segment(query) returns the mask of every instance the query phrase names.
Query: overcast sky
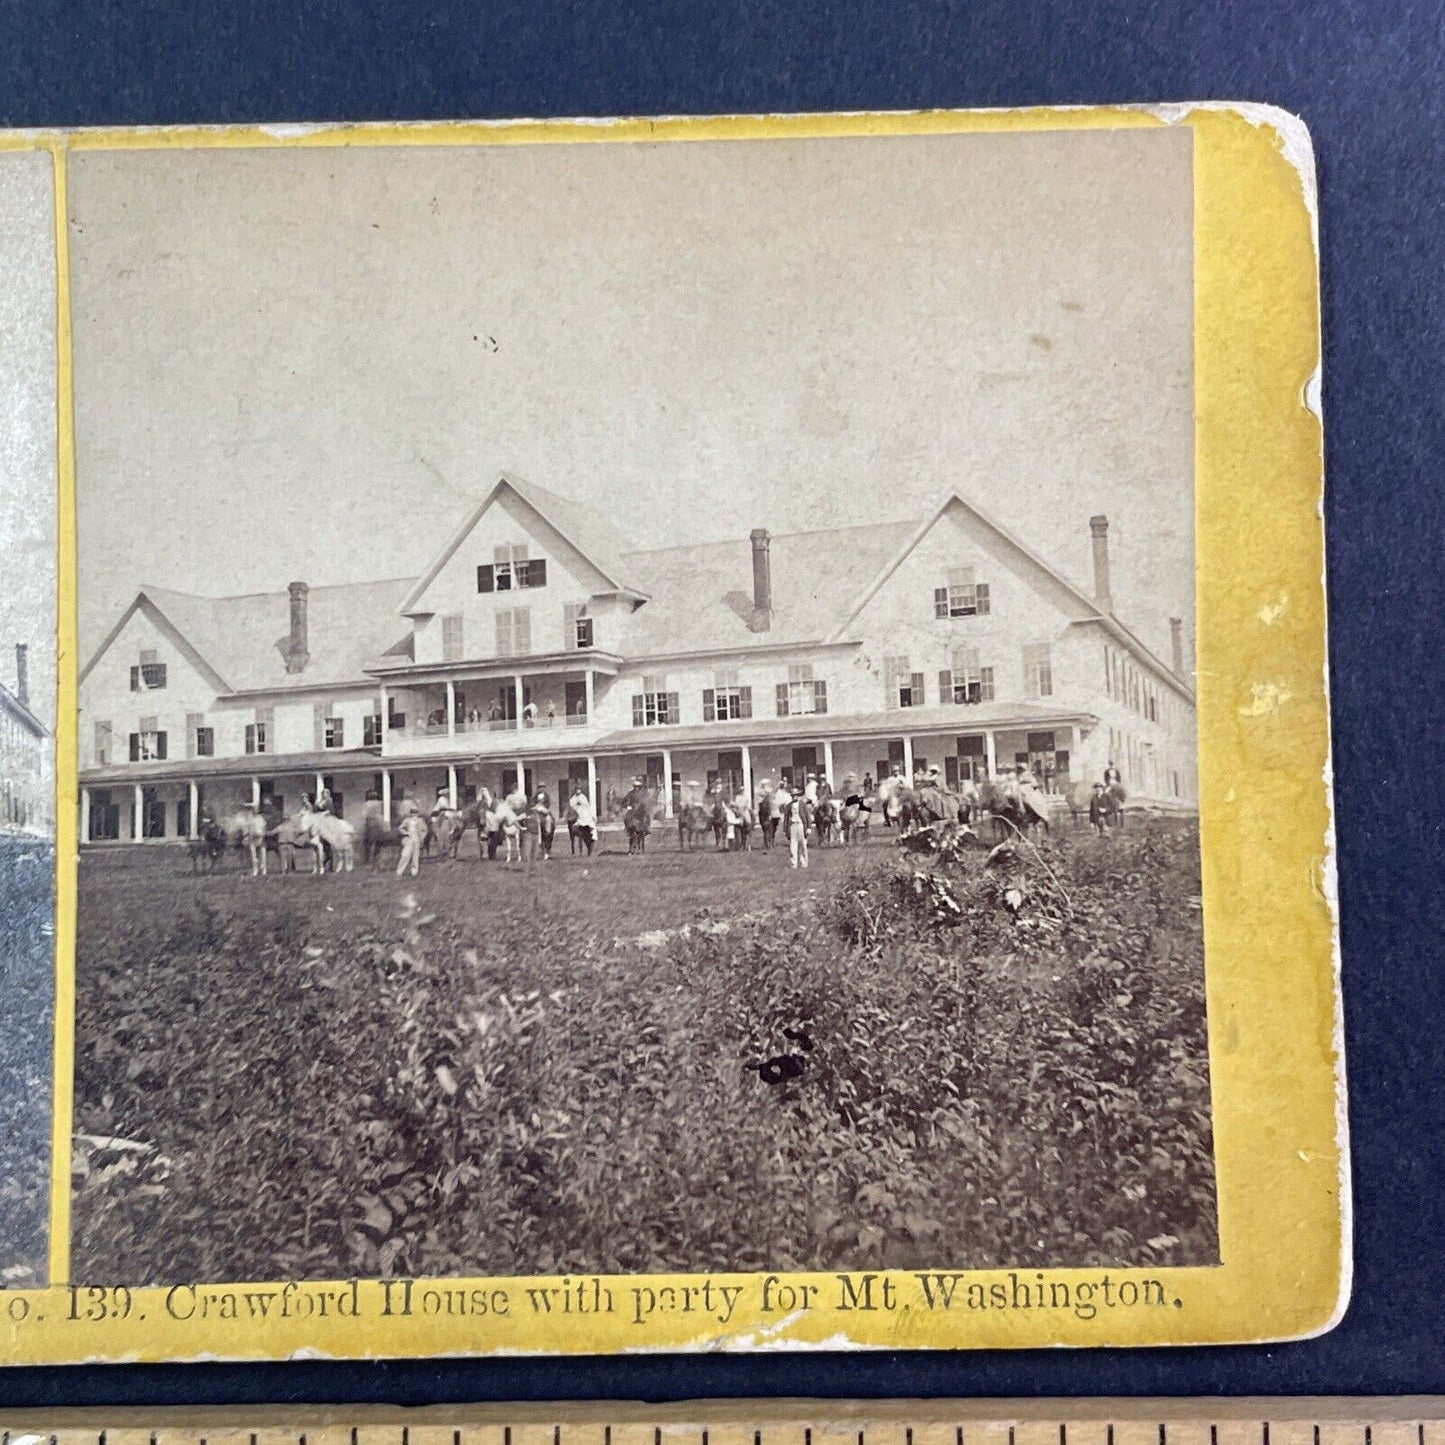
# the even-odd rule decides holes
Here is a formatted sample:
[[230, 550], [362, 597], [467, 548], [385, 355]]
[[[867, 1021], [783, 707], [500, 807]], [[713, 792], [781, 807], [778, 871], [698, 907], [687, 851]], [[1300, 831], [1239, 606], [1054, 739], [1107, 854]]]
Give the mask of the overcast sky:
[[1170, 614], [1193, 621], [1192, 138], [1184, 128], [903, 138], [393, 149], [156, 151], [74, 154], [70, 181], [84, 653], [144, 581], [212, 594], [418, 574], [501, 469], [603, 508], [642, 546], [913, 516], [955, 486], [1087, 587], [1090, 514], [1110, 514], [1117, 608], [1166, 657]]
[[15, 643], [28, 645], [31, 709], [49, 729], [54, 727], [56, 674], [56, 288], [53, 168], [49, 153], [0, 153], [0, 554], [5, 560], [5, 579], [0, 591], [0, 680], [13, 692], [16, 686]]

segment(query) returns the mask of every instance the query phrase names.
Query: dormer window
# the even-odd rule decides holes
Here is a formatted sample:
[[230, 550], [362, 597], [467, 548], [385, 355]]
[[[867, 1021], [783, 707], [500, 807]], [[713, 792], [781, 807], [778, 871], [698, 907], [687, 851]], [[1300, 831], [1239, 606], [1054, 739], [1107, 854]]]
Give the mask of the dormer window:
[[990, 592], [988, 583], [976, 581], [972, 567], [948, 568], [946, 585], [934, 589], [934, 614], [939, 620], [990, 614]]
[[594, 636], [593, 619], [587, 615], [587, 603], [566, 604], [564, 611], [564, 650], [584, 650], [594, 647]]
[[547, 565], [545, 559], [529, 559], [527, 544], [504, 544], [494, 547], [494, 563], [479, 565], [477, 571], [477, 588], [479, 593], [498, 592], [546, 587]]

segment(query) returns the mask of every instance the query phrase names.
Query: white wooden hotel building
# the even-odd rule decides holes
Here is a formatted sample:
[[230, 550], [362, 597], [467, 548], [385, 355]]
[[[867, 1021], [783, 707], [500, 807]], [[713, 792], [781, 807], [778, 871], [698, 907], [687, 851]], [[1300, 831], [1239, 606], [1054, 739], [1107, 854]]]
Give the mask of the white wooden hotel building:
[[15, 647], [16, 683], [14, 691], [0, 683], [0, 828], [51, 835], [54, 830], [54, 787], [50, 761], [51, 737], [49, 731], [31, 710], [28, 679], [28, 648], [21, 642]]
[[422, 577], [214, 598], [143, 586], [85, 665], [81, 678], [81, 842], [181, 839], [192, 833], [203, 800], [217, 813], [269, 796], [287, 812], [324, 780], [353, 819], [372, 788], [392, 811], [404, 795], [431, 806], [440, 788], [464, 803], [477, 788], [548, 787], [554, 799], [585, 783], [607, 821], [638, 775], [670, 814], [683, 792], [817, 774], [841, 782], [939, 763], [951, 781], [1028, 763], [1051, 792], [1097, 779], [1112, 758], [1135, 800], [1182, 811], [1197, 807], [1195, 703], [1176, 619], [1171, 662], [1160, 660], [1112, 611], [1106, 518], [1092, 518], [1093, 591], [1077, 587], [958, 495], [908, 521], [656, 550], [634, 549], [608, 519], [509, 475], [492, 486]]

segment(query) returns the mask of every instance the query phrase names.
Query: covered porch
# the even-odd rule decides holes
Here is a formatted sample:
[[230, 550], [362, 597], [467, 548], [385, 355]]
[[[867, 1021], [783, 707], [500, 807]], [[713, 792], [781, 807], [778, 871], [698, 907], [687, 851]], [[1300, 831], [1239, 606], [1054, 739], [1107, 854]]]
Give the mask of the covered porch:
[[388, 756], [440, 754], [462, 746], [504, 755], [511, 746], [506, 735], [521, 733], [586, 733], [595, 717], [597, 689], [617, 672], [616, 661], [601, 655], [571, 653], [468, 666], [459, 664], [441, 669], [408, 669], [379, 677], [382, 752]]

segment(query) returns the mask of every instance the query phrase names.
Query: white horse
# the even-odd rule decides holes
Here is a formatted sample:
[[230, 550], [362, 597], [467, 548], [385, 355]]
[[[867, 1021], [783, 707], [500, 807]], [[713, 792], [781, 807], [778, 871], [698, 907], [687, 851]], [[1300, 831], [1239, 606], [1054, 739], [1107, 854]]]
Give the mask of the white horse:
[[[485, 812], [486, 828], [489, 835], [494, 836], [500, 833], [503, 844], [505, 863], [520, 861], [521, 816], [516, 806], [518, 794], [514, 793], [496, 803]], [[525, 810], [525, 797], [521, 803]]]
[[264, 876], [268, 873], [266, 846], [267, 823], [265, 818], [253, 805], [242, 806], [229, 822], [226, 829], [228, 839], [238, 841], [246, 847], [250, 855], [253, 876]]
[[309, 835], [316, 852], [318, 876], [324, 869], [325, 848], [330, 847], [334, 872], [352, 871], [354, 866], [355, 829], [353, 825], [328, 813], [315, 813], [303, 807], [297, 818], [298, 827]]

